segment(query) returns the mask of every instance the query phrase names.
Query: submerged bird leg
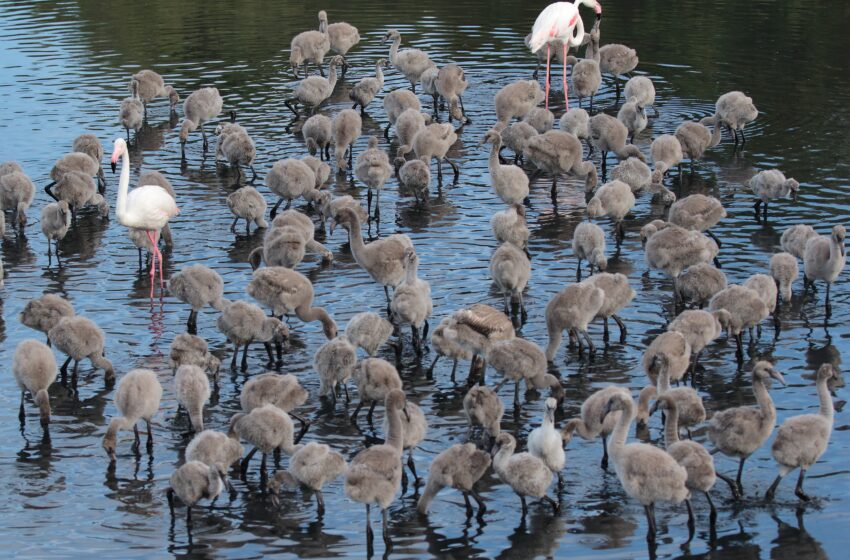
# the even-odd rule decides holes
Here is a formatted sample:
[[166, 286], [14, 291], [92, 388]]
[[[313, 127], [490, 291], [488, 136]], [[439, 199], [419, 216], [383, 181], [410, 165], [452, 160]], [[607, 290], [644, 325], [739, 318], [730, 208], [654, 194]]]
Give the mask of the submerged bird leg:
[[719, 478], [728, 484], [732, 493], [734, 500], [740, 500], [741, 496], [737, 486], [734, 480], [730, 477], [721, 473], [717, 472], [716, 474], [718, 478]]
[[145, 420], [147, 429], [147, 435], [146, 448], [149, 454], [153, 451], [153, 439], [151, 422], [149, 420]]
[[251, 342], [251, 340], [249, 340], [245, 345], [243, 351], [241, 363], [241, 369], [244, 371], [248, 369], [247, 355], [249, 346]]
[[458, 180], [459, 176], [459, 169], [457, 165], [453, 162], [447, 158], [442, 158], [452, 167], [454, 175], [454, 180], [455, 184]]
[[776, 476], [776, 477], [771, 485], [767, 491], [765, 495], [765, 501], [773, 501], [776, 490], [783, 477], [781, 473]]
[[240, 464], [240, 474], [244, 481], [248, 469], [249, 463], [251, 459], [258, 450], [255, 446], [242, 460]]
[[239, 347], [239, 343], [234, 343], [234, 347], [232, 359], [231, 364], [231, 369], [236, 369], [236, 362], [238, 355]]
[[604, 434], [601, 438], [603, 449], [603, 456], [601, 462], [601, 467], [603, 470], [607, 470], [609, 461], [608, 457], [607, 442], [607, 438]]
[[467, 518], [469, 518], [472, 516], [473, 510], [472, 506], [470, 502], [468, 493], [467, 492], [463, 492], [462, 494], [464, 499]]
[[560, 508], [560, 504], [556, 501], [547, 495], [544, 495], [542, 499], [547, 502], [551, 505], [553, 509], [553, 513], [557, 514], [559, 512]]
[[294, 114], [296, 118], [300, 116], [297, 110], [293, 107], [292, 102], [296, 100], [293, 99], [291, 100], [284, 100], [284, 103], [287, 108]]
[[646, 538], [648, 542], [655, 542], [656, 532], [656, 524], [653, 504], [649, 504], [644, 507], [647, 519], [648, 525], [647, 537]]
[[527, 510], [528, 512], [526, 501], [524, 496], [520, 495], [521, 502], [522, 506], [522, 515], [523, 519], [527, 514]]
[[435, 357], [427, 371], [427, 375], [430, 379], [432, 377], [434, 368], [436, 364], [440, 357], [439, 353], [438, 355], [435, 356]]
[[477, 491], [471, 488], [469, 492], [473, 497], [479, 506], [479, 510], [477, 516], [479, 519], [482, 518], [486, 510], [485, 502], [477, 492]]
[[[551, 45], [547, 42], [547, 61], [546, 72], [545, 95], [545, 109], [548, 110], [548, 106], [550, 87], [550, 73], [551, 51]], [[523, 498], [524, 514], [525, 512], [525, 503]]]
[[373, 542], [374, 538], [373, 531], [371, 527], [370, 518], [370, 504], [366, 503], [366, 519], [367, 553], [367, 557], [371, 558], [374, 554], [374, 546]]
[[736, 479], [736, 483], [738, 490], [739, 494], [743, 496], [743, 489], [741, 480], [742, 476], [743, 468], [746, 457], [742, 457], [740, 460], [739, 466]]
[[715, 524], [717, 517], [717, 512], [713, 502], [710, 495], [708, 491], [705, 491], [704, 493], [710, 508], [710, 524], [713, 525]]
[[691, 504], [690, 499], [686, 499], [685, 501], [688, 513], [688, 520], [687, 524], [690, 532], [692, 534], [695, 524], [695, 519], [693, 509]]
[[806, 501], [810, 501], [811, 499], [803, 490], [803, 484], [805, 476], [806, 470], [801, 468], [796, 487], [795, 488], [795, 493], [801, 500]]
[[370, 426], [373, 426], [373, 413], [377, 403], [377, 401], [372, 401], [370, 405], [369, 409], [367, 413], [367, 420]]
[[385, 545], [387, 554], [391, 551], [393, 545], [389, 535], [388, 520], [388, 511], [385, 507], [382, 511], [382, 522], [383, 538]]
[[310, 428], [311, 423], [301, 416], [296, 413], [290, 411], [289, 415], [299, 421], [302, 425], [299, 433], [293, 442], [297, 445], [303, 437]]
[[585, 340], [587, 344], [589, 349], [589, 353], [591, 356], [595, 354], [595, 347], [587, 332], [588, 331], [579, 331], [581, 335]]
[[155, 277], [157, 254], [156, 246], [153, 235], [153, 232], [150, 231], [146, 231], [146, 234], [152, 245], [152, 260], [150, 272], [150, 281], [151, 285], [150, 290], [150, 298], [153, 299], [154, 289]]
[[611, 316], [617, 324], [620, 330], [620, 343], [624, 342], [627, 334], [627, 330], [626, 326], [620, 317], [615, 314]]
[[354, 411], [350, 417], [350, 421], [353, 425], [357, 423], [357, 416], [359, 412], [363, 405], [363, 399], [361, 398], [358, 403]]
[[414, 485], [418, 486], [421, 480], [416, 471], [415, 465], [413, 457], [413, 448], [411, 448], [408, 455], [407, 465], [411, 472], [414, 478]]
[[568, 94], [567, 75], [567, 59], [568, 43], [564, 41], [563, 48], [563, 73], [562, 77], [565, 102], [565, 111], [569, 110]]
[[67, 368], [72, 358], [70, 355], [66, 360], [60, 368], [60, 372], [63, 378], [63, 380], [66, 378], [67, 374]]

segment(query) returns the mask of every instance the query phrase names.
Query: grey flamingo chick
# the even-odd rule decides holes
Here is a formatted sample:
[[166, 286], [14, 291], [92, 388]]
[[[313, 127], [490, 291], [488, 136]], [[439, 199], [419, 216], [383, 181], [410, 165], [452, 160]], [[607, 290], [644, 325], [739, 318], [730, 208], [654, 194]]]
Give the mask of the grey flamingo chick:
[[19, 343], [16, 347], [12, 363], [12, 373], [21, 391], [21, 400], [19, 414], [20, 423], [23, 429], [26, 417], [24, 405], [25, 394], [28, 390], [32, 397], [35, 405], [39, 407], [41, 425], [45, 430], [49, 424], [51, 411], [48, 390], [51, 384], [55, 381], [57, 374], [57, 367], [54, 355], [46, 345], [33, 339], [28, 339]]
[[670, 454], [652, 445], [641, 443], [626, 444], [629, 428], [635, 414], [635, 406], [631, 396], [620, 393], [612, 396], [608, 403], [604, 416], [613, 411], [620, 411], [621, 415], [614, 429], [608, 447], [614, 466], [615, 471], [626, 493], [644, 506], [648, 524], [647, 540], [651, 543], [655, 541], [657, 531], [656, 526], [654, 506], [656, 502], [663, 501], [677, 504], [690, 499], [690, 493], [686, 486], [687, 472]]
[[827, 448], [834, 422], [834, 407], [828, 385], [830, 381], [838, 381], [840, 377], [837, 371], [831, 364], [826, 363], [821, 365], [817, 373], [816, 384], [820, 407], [818, 414], [807, 414], [790, 417], [780, 426], [772, 446], [772, 454], [779, 466], [779, 473], [765, 495], [767, 500], [772, 500], [781, 479], [795, 469], [800, 467], [800, 473], [794, 493], [805, 502], [812, 500], [803, 490], [803, 483], [807, 470], [817, 462]]
[[366, 505], [367, 551], [370, 556], [373, 552], [373, 542], [374, 538], [370, 520], [370, 506], [376, 503], [381, 510], [383, 525], [383, 539], [388, 550], [392, 547], [388, 523], [388, 507], [393, 500], [401, 485], [402, 472], [403, 432], [402, 417], [406, 401], [404, 394], [400, 389], [389, 391], [386, 397], [385, 405], [389, 429], [384, 444], [372, 446], [358, 453], [351, 462], [345, 477], [345, 494], [355, 501]]
[[301, 416], [295, 413], [294, 409], [304, 404], [309, 396], [307, 391], [300, 384], [298, 378], [290, 374], [278, 374], [274, 372], [267, 372], [251, 379], [244, 386], [240, 395], [240, 403], [243, 411], [247, 413], [266, 404], [272, 404], [300, 422], [301, 429], [294, 439], [295, 445], [300, 441], [309, 429], [311, 423]]
[[453, 445], [439, 454], [431, 463], [427, 482], [423, 492], [417, 503], [417, 510], [423, 514], [427, 514], [429, 506], [438, 493], [444, 488], [448, 487], [458, 490], [463, 494], [466, 507], [467, 516], [472, 516], [472, 507], [469, 500], [470, 494], [479, 506], [478, 513], [479, 520], [486, 511], [485, 503], [474, 487], [475, 483], [483, 477], [492, 462], [488, 453], [477, 449], [473, 443]]
[[134, 369], [126, 374], [119, 382], [114, 401], [120, 416], [112, 417], [102, 443], [103, 448], [109, 456], [111, 463], [116, 460], [117, 433], [121, 430], [132, 427], [135, 435], [133, 450], [137, 452], [140, 445], [140, 436], [137, 424], [139, 420], [144, 420], [147, 427], [147, 441], [146, 445], [148, 453], [152, 453], [153, 447], [153, 439], [151, 425], [151, 419], [158, 411], [162, 394], [162, 387], [153, 371], [146, 369]]
[[714, 414], [709, 423], [708, 436], [719, 452], [740, 460], [736, 480], [720, 473], [716, 475], [728, 484], [735, 499], [739, 499], [743, 494], [742, 478], [744, 461], [763, 445], [773, 431], [776, 420], [776, 410], [768, 391], [770, 379], [775, 379], [784, 385], [785, 381], [781, 373], [775, 369], [771, 363], [766, 361], [758, 361], [752, 371], [752, 385], [757, 405], [728, 408]]
[[197, 334], [197, 317], [198, 311], [209, 305], [217, 311], [222, 311], [228, 302], [223, 297], [223, 280], [218, 273], [206, 266], [200, 264], [196, 264], [184, 268], [170, 278], [168, 285], [169, 291], [177, 300], [190, 305], [191, 309], [190, 315], [187, 321], [187, 329], [190, 334]]
[[280, 487], [284, 485], [290, 488], [304, 487], [312, 491], [316, 498], [318, 515], [324, 514], [324, 504], [322, 489], [326, 483], [331, 482], [347, 472], [347, 463], [342, 455], [323, 443], [310, 442], [305, 445], [295, 445], [296, 450], [290, 458], [288, 469], [276, 472], [268, 486], [272, 496], [272, 502], [275, 508], [279, 508], [279, 499]]

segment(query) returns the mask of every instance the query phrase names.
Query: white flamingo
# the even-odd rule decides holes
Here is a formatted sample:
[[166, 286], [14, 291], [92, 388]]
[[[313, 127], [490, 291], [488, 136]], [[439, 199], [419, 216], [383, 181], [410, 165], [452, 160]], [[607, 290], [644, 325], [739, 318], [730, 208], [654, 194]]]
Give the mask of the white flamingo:
[[165, 189], [156, 185], [142, 185], [128, 192], [130, 169], [130, 161], [125, 140], [119, 138], [114, 141], [114, 149], [111, 159], [112, 168], [114, 173], [119, 156], [122, 158], [122, 165], [116, 207], [118, 222], [126, 227], [145, 230], [152, 246], [152, 261], [150, 273], [151, 281], [151, 298], [153, 297], [156, 265], [159, 259], [160, 283], [162, 291], [164, 284], [161, 252], [158, 248], [158, 238], [160, 231], [168, 222], [171, 218], [180, 213], [174, 199]]
[[563, 81], [566, 109], [569, 109], [566, 78], [567, 52], [570, 47], [577, 47], [582, 44], [585, 32], [583, 22], [578, 11], [578, 5], [584, 5], [595, 9], [597, 20], [601, 18], [602, 8], [597, 0], [576, 0], [575, 4], [568, 2], [556, 2], [546, 7], [538, 16], [533, 27], [529, 46], [532, 52], [536, 53], [545, 45], [547, 49], [546, 90], [546, 109], [548, 109], [549, 92], [550, 88], [549, 78], [551, 57], [551, 44], [557, 42], [562, 42], [564, 67]]

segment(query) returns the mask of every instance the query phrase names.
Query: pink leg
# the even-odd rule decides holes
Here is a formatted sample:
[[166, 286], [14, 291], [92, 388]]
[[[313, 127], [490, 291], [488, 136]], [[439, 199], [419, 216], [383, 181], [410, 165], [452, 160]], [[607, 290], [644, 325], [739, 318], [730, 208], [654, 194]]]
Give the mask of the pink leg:
[[163, 270], [163, 259], [161, 251], [158, 247], [159, 232], [154, 232], [154, 236], [155, 242], [154, 246], [156, 247], [158, 258], [159, 264], [160, 282], [161, 294], [164, 289]]
[[569, 110], [568, 94], [567, 77], [567, 56], [568, 46], [565, 42], [563, 48], [564, 49], [563, 56], [563, 84], [565, 100], [565, 110]]
[[152, 260], [150, 272], [151, 287], [150, 296], [151, 300], [153, 297], [155, 276], [157, 257], [157, 251], [156, 242], [152, 231], [147, 231], [146, 233], [148, 238], [152, 244], [151, 255]]
[[550, 67], [551, 47], [549, 43], [547, 43], [547, 61], [545, 91], [545, 106], [548, 111], [548, 106], [550, 87]]

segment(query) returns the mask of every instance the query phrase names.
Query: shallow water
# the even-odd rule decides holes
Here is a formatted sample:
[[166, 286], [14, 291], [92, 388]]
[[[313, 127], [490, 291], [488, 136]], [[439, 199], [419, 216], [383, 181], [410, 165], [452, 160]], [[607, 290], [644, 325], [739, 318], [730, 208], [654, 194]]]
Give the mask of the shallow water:
[[[123, 133], [115, 118], [130, 73], [154, 67], [185, 96], [201, 85], [215, 85], [258, 145], [257, 169], [261, 178], [277, 159], [305, 154], [301, 138], [283, 131], [291, 117], [282, 102], [295, 84], [288, 70], [288, 42], [295, 33], [315, 26], [315, 7], [251, 0], [238, 3], [117, 2], [0, 2], [0, 161], [18, 160], [38, 186], [25, 238], [8, 229], [1, 245], [6, 272], [0, 327], [0, 467], [0, 530], [7, 553], [72, 557], [85, 551], [123, 557], [256, 557], [271, 553], [308, 557], [364, 556], [363, 507], [344, 497], [341, 479], [326, 488], [327, 513], [319, 520], [310, 496], [288, 492], [276, 512], [260, 487], [256, 462], [245, 483], [233, 478], [238, 497], [218, 500], [213, 511], [196, 510], [191, 542], [179, 507], [171, 525], [164, 490], [186, 444], [187, 418], [177, 415], [167, 354], [173, 335], [183, 331], [188, 310], [172, 298], [150, 305], [148, 275], [137, 271], [137, 253], [116, 221], [105, 223], [87, 212], [60, 246], [65, 266], [48, 268], [46, 246], [37, 223], [50, 168], [81, 132], [95, 132], [107, 147]], [[635, 142], [647, 153], [652, 135], [672, 132], [681, 121], [711, 114], [716, 96], [736, 88], [752, 94], [762, 114], [748, 130], [747, 150], [735, 156], [728, 141], [712, 151], [694, 173], [668, 186], [720, 196], [730, 216], [715, 230], [723, 242], [721, 261], [731, 283], [765, 270], [785, 226], [811, 222], [823, 233], [847, 218], [848, 86], [848, 6], [823, 7], [804, 2], [658, 2], [613, 0], [604, 3], [603, 42], [623, 42], [639, 50], [639, 69], [656, 83], [660, 115]], [[776, 472], [767, 444], [746, 463], [744, 503], [735, 504], [721, 481], [714, 492], [719, 511], [716, 534], [710, 533], [704, 500], [697, 496], [698, 531], [688, 547], [685, 508], [658, 506], [658, 548], [647, 549], [643, 508], [625, 496], [614, 474], [599, 470], [599, 443], [576, 440], [568, 446], [561, 514], [553, 517], [548, 506], [534, 504], [521, 524], [518, 499], [490, 472], [478, 487], [490, 508], [482, 521], [466, 520], [460, 494], [446, 491], [437, 498], [427, 521], [416, 516], [410, 492], [390, 507], [394, 556], [530, 558], [544, 556], [615, 558], [646, 555], [757, 558], [840, 557], [847, 542], [849, 445], [847, 413], [839, 410], [829, 450], [807, 479], [807, 490], [817, 499], [801, 508], [792, 492], [793, 480], [783, 482], [774, 505], [760, 500]], [[461, 166], [461, 178], [420, 210], [390, 182], [382, 197], [381, 234], [404, 232], [413, 238], [421, 259], [420, 275], [431, 282], [435, 313], [431, 326], [456, 308], [475, 302], [502, 303], [487, 273], [493, 241], [488, 218], [502, 206], [490, 190], [485, 149], [477, 144], [493, 120], [492, 95], [507, 82], [530, 76], [535, 64], [521, 42], [541, 6], [462, 0], [399, 8], [396, 3], [324, 3], [332, 21], [346, 20], [358, 26], [363, 40], [349, 55], [353, 68], [323, 110], [328, 115], [348, 106], [347, 88], [387, 53], [379, 41], [388, 28], [399, 28], [406, 44], [426, 49], [438, 63], [459, 62], [472, 84], [464, 102], [471, 120], [449, 156]], [[125, 432], [112, 470], [99, 443], [115, 408], [102, 376], [83, 363], [78, 396], [58, 384], [50, 389], [53, 414], [49, 440], [43, 438], [31, 401], [23, 438], [17, 420], [19, 393], [7, 368], [17, 342], [38, 335], [16, 320], [26, 301], [45, 292], [60, 293], [107, 332], [107, 352], [120, 376], [136, 366], [156, 369], [166, 391], [154, 426], [154, 456], [134, 457]], [[166, 258], [167, 277], [190, 263], [205, 262], [224, 276], [227, 297], [248, 299], [243, 290], [251, 277], [246, 255], [261, 242], [262, 233], [230, 233], [226, 199], [236, 175], [202, 157], [199, 134], [190, 139], [187, 165], [181, 168], [177, 121], [170, 121], [164, 101], [156, 101], [132, 149], [133, 183], [139, 170], [160, 169], [173, 182], [183, 213], [171, 223], [177, 244]], [[709, 412], [752, 401], [748, 372], [756, 359], [774, 359], [789, 386], [772, 388], [780, 419], [817, 409], [812, 373], [825, 361], [839, 365], [849, 332], [843, 320], [849, 308], [846, 284], [840, 280], [832, 289], [833, 317], [824, 318], [823, 289], [804, 296], [798, 282], [792, 304], [781, 309], [782, 330], [767, 328], [738, 367], [733, 344], [723, 337], [700, 358], [706, 369], [701, 388]], [[590, 329], [601, 350], [593, 363], [561, 349], [553, 369], [566, 385], [565, 417], [576, 413], [584, 397], [606, 383], [626, 384], [636, 392], [646, 381], [639, 362], [644, 348], [672, 317], [671, 282], [645, 265], [637, 231], [663, 211], [643, 195], [628, 222], [621, 255], [608, 261], [610, 270], [628, 274], [638, 296], [622, 315], [630, 329], [626, 343], [602, 345], [600, 324]], [[575, 277], [570, 237], [583, 216], [583, 192], [576, 180], [560, 180], [558, 210], [553, 212], [545, 176], [533, 185], [529, 218], [533, 274], [526, 298], [529, 316], [521, 335], [545, 345], [544, 307], [551, 296]], [[438, 363], [433, 381], [424, 376], [431, 354], [417, 361], [408, 344], [400, 366], [407, 394], [429, 413], [430, 433], [415, 456], [422, 475], [435, 454], [465, 437], [461, 385], [452, 385], [448, 361]], [[354, 262], [339, 231], [325, 241], [337, 259], [328, 267], [309, 255], [298, 268], [314, 282], [317, 304], [327, 307], [341, 327], [354, 312], [383, 309], [383, 294]], [[363, 447], [365, 435], [350, 425], [339, 404], [336, 413], [318, 402], [311, 357], [324, 340], [318, 327], [297, 322], [282, 371], [297, 374], [313, 396], [300, 411], [314, 420], [306, 439], [326, 442], [351, 457]], [[800, 200], [772, 203], [767, 223], [755, 223], [744, 181], [760, 169], [775, 167], [800, 180]], [[206, 426], [224, 430], [247, 377], [224, 368], [220, 389], [206, 413]], [[510, 412], [511, 391], [506, 388], [504, 428], [523, 440], [542, 414], [543, 395], [528, 394], [520, 413]], [[226, 365], [231, 356], [209, 310], [200, 314], [198, 330]], [[356, 152], [386, 124], [379, 102], [373, 104]], [[365, 199], [365, 191], [340, 176], [330, 189]], [[264, 372], [262, 346], [252, 348], [248, 376]], [[606, 77], [598, 106], [613, 104], [613, 80]], [[403, 78], [391, 70], [385, 90], [406, 86]], [[107, 171], [108, 197], [113, 206], [118, 179]], [[734, 474], [734, 461], [717, 456], [718, 470]], [[653, 418], [647, 438], [660, 442], [660, 420]], [[378, 555], [384, 552], [378, 518], [373, 515]]]

